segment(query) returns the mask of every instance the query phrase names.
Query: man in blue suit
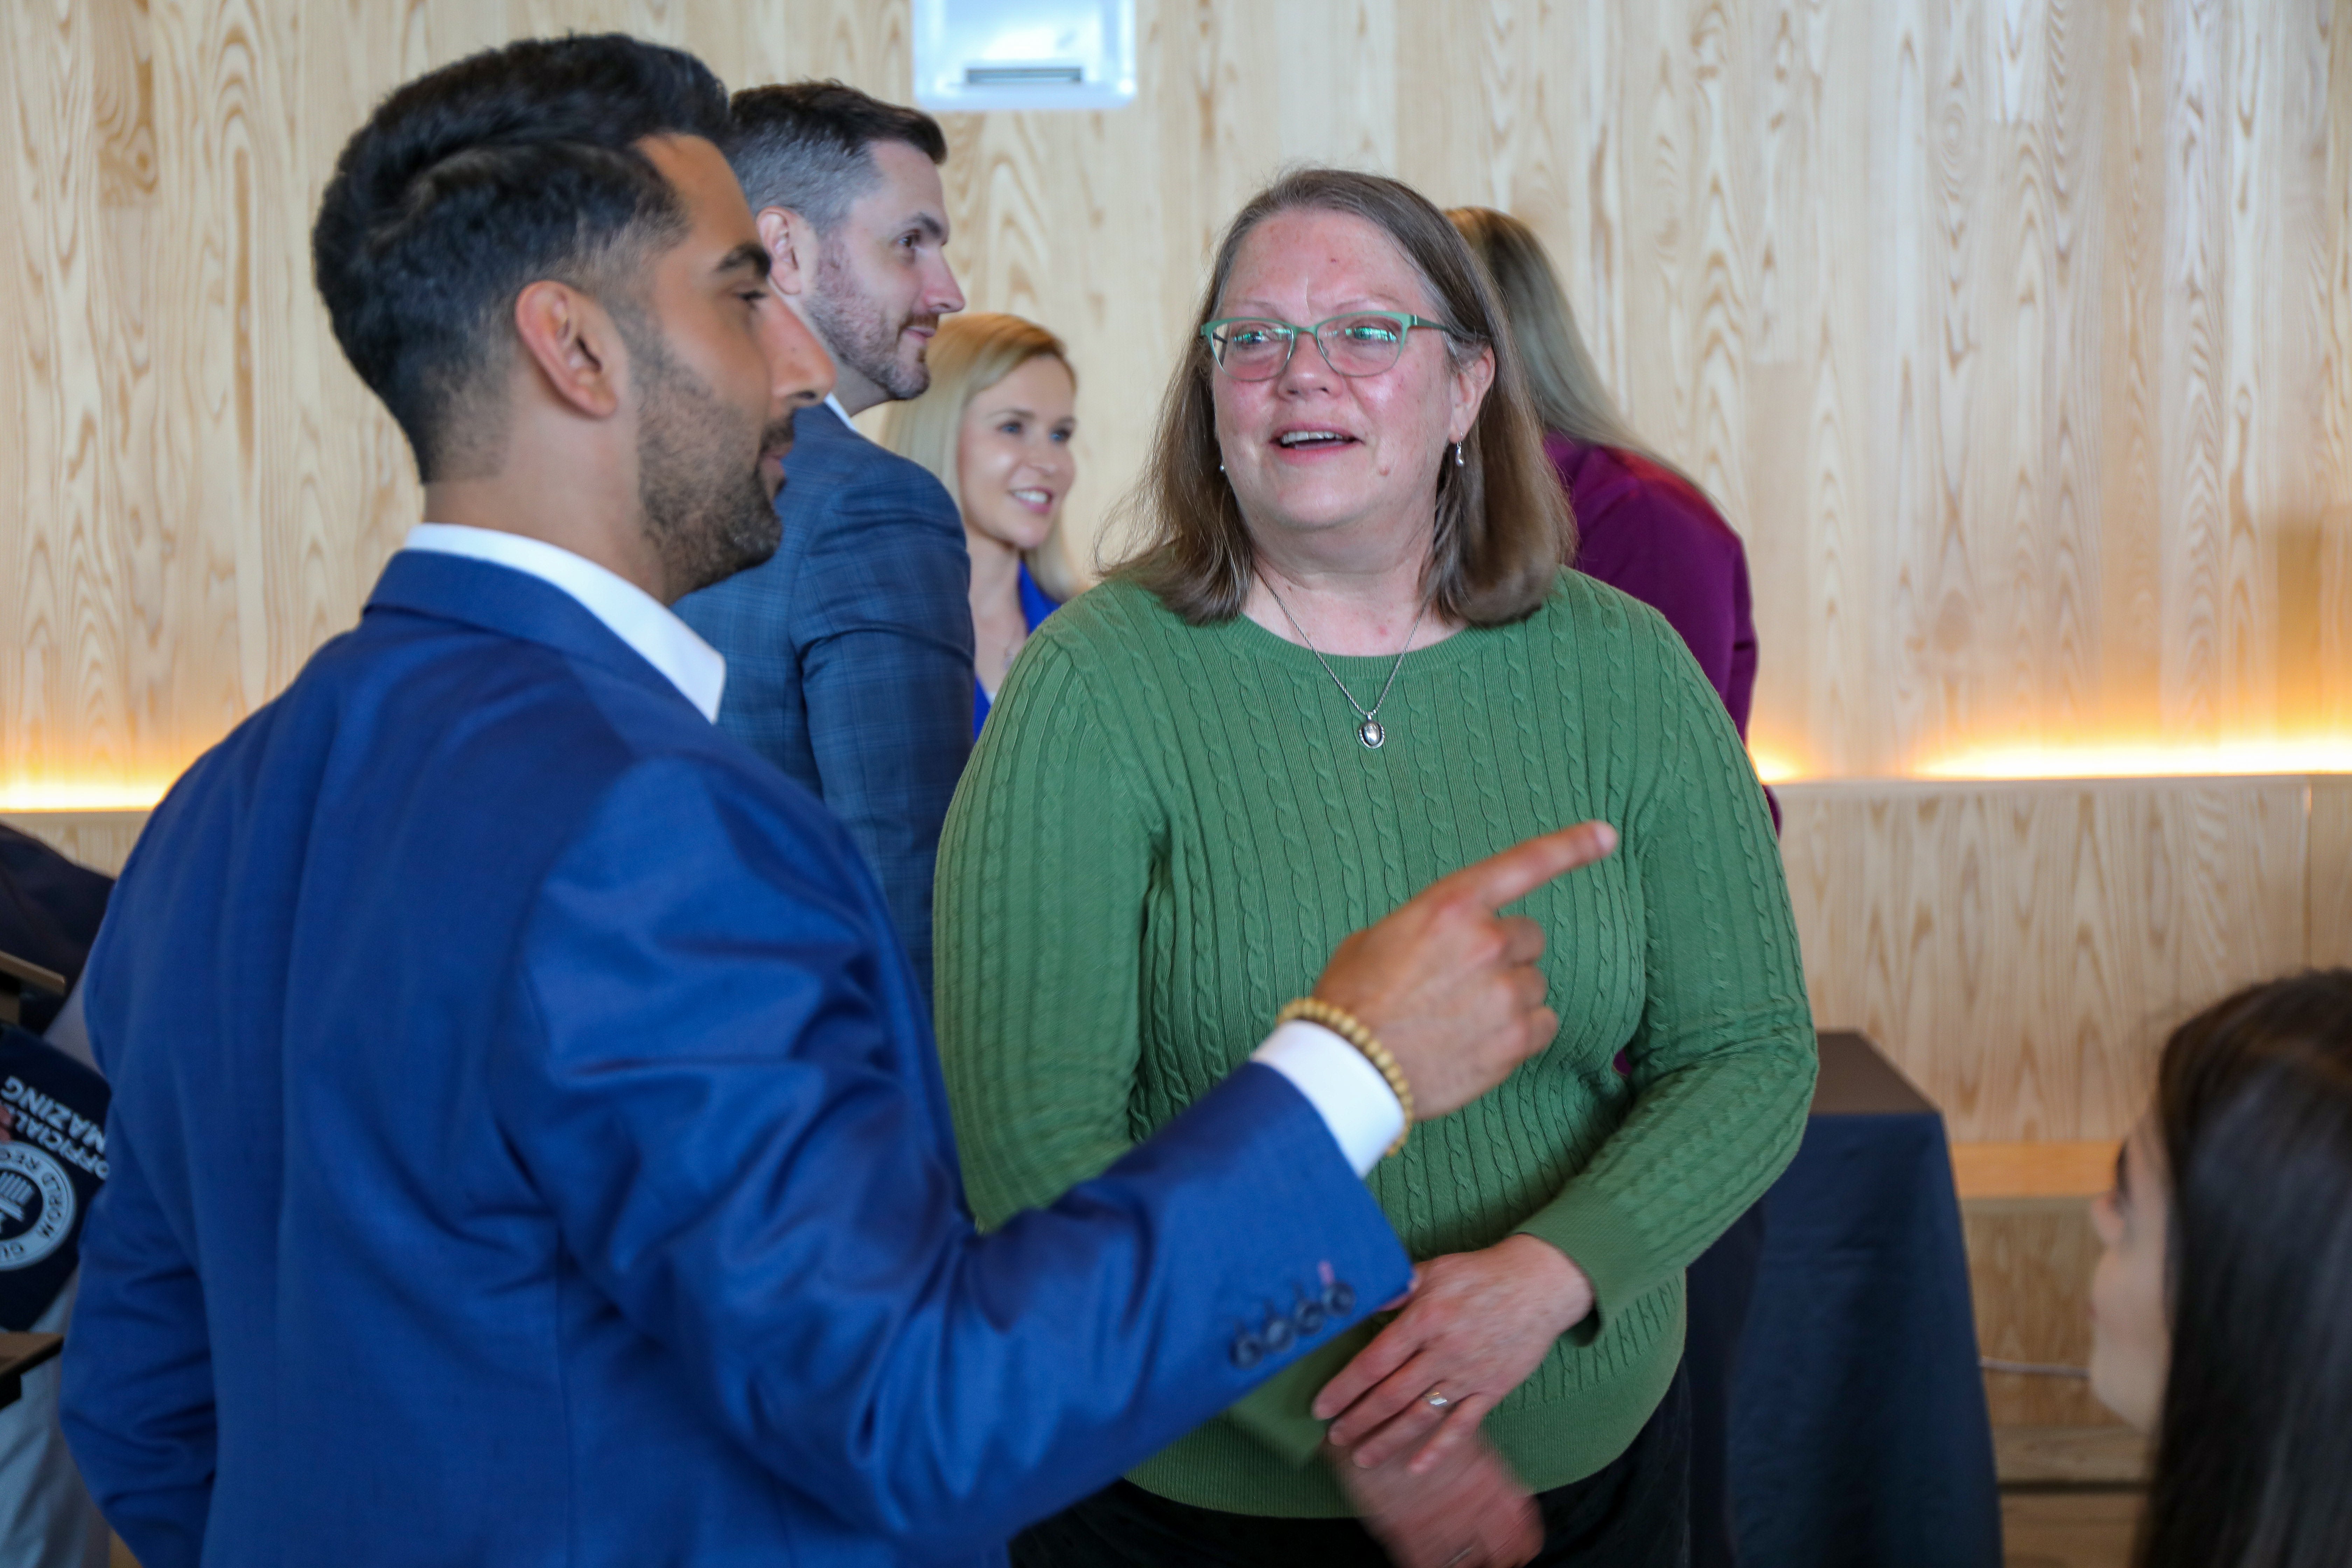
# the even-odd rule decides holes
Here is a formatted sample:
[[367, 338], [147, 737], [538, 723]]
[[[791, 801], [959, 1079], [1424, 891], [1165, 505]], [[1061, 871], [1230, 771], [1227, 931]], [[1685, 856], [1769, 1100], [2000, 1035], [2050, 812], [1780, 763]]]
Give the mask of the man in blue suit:
[[[1408, 1285], [1409, 1264], [1360, 1178], [1411, 1119], [1464, 1104], [1550, 1038], [1536, 927], [1493, 910], [1612, 845], [1597, 824], [1547, 837], [1454, 877], [1343, 944], [1315, 991], [1385, 1042], [1406, 1092], [1334, 1032], [1286, 1024], [1216, 1091], [1091, 1183], [983, 1237], [967, 1219], [925, 1010], [870, 872], [823, 805], [711, 724], [727, 668], [664, 605], [772, 551], [789, 413], [824, 395], [824, 354], [763, 285], [769, 257], [722, 155], [724, 90], [690, 56], [608, 36], [521, 43], [458, 62], [394, 92], [342, 153], [313, 235], [317, 278], [341, 346], [416, 450], [429, 517], [386, 568], [361, 622], [184, 776], [154, 816], [120, 885], [87, 976], [89, 1032], [113, 1083], [108, 1183], [89, 1223], [65, 1393], [68, 1434], [94, 1494], [145, 1568], [210, 1564], [961, 1563], [998, 1560], [1009, 1532], [1101, 1485]], [[1479, 1510], [1463, 1508], [1464, 1563], [1478, 1562]]]
[[854, 415], [927, 390], [926, 348], [940, 317], [965, 305], [943, 253], [950, 228], [939, 168], [948, 151], [940, 125], [921, 111], [882, 102], [839, 82], [804, 81], [736, 93], [730, 156], [772, 258], [771, 285], [834, 357], [837, 377], [834, 395], [798, 415], [779, 509], [783, 538], [772, 559], [682, 600], [677, 614], [726, 657], [730, 676], [718, 722], [826, 802], [876, 872], [926, 997], [931, 983], [933, 875], [942, 824], [971, 746], [974, 648], [968, 595], [970, 562], [956, 503], [928, 469], [868, 440], [848, 423]]

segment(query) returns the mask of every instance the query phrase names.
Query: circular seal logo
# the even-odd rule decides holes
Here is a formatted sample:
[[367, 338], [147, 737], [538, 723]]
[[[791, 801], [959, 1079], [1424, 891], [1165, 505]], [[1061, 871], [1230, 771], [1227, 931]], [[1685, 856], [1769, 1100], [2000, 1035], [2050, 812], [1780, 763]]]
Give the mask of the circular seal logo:
[[64, 1167], [48, 1153], [21, 1142], [0, 1142], [0, 1271], [22, 1268], [40, 1262], [62, 1246], [73, 1229], [77, 1205], [74, 1187]]

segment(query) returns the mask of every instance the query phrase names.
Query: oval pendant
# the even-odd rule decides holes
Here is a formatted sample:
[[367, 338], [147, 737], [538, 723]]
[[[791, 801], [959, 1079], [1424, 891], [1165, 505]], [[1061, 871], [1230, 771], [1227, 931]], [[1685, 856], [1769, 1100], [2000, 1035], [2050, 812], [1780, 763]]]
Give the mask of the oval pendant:
[[1384, 743], [1385, 735], [1383, 728], [1376, 720], [1367, 717], [1360, 726], [1358, 732], [1362, 744], [1368, 749], [1380, 749]]

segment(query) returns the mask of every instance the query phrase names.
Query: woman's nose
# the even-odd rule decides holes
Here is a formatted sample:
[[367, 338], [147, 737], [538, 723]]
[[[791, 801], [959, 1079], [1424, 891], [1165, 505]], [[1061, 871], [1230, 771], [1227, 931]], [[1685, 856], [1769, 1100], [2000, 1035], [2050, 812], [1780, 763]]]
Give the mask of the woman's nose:
[[1338, 379], [1323, 353], [1319, 342], [1312, 332], [1302, 331], [1295, 342], [1287, 362], [1274, 383], [1279, 390], [1306, 389], [1326, 386]]

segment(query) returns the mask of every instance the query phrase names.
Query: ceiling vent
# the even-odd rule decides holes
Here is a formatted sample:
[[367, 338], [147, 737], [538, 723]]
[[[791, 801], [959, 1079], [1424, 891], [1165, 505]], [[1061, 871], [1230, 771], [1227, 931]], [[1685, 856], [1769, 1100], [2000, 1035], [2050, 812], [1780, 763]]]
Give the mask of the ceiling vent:
[[1119, 107], [1132, 101], [1137, 89], [1134, 0], [913, 0], [913, 60], [916, 100], [928, 110], [958, 112], [1050, 109], [1098, 110]]

